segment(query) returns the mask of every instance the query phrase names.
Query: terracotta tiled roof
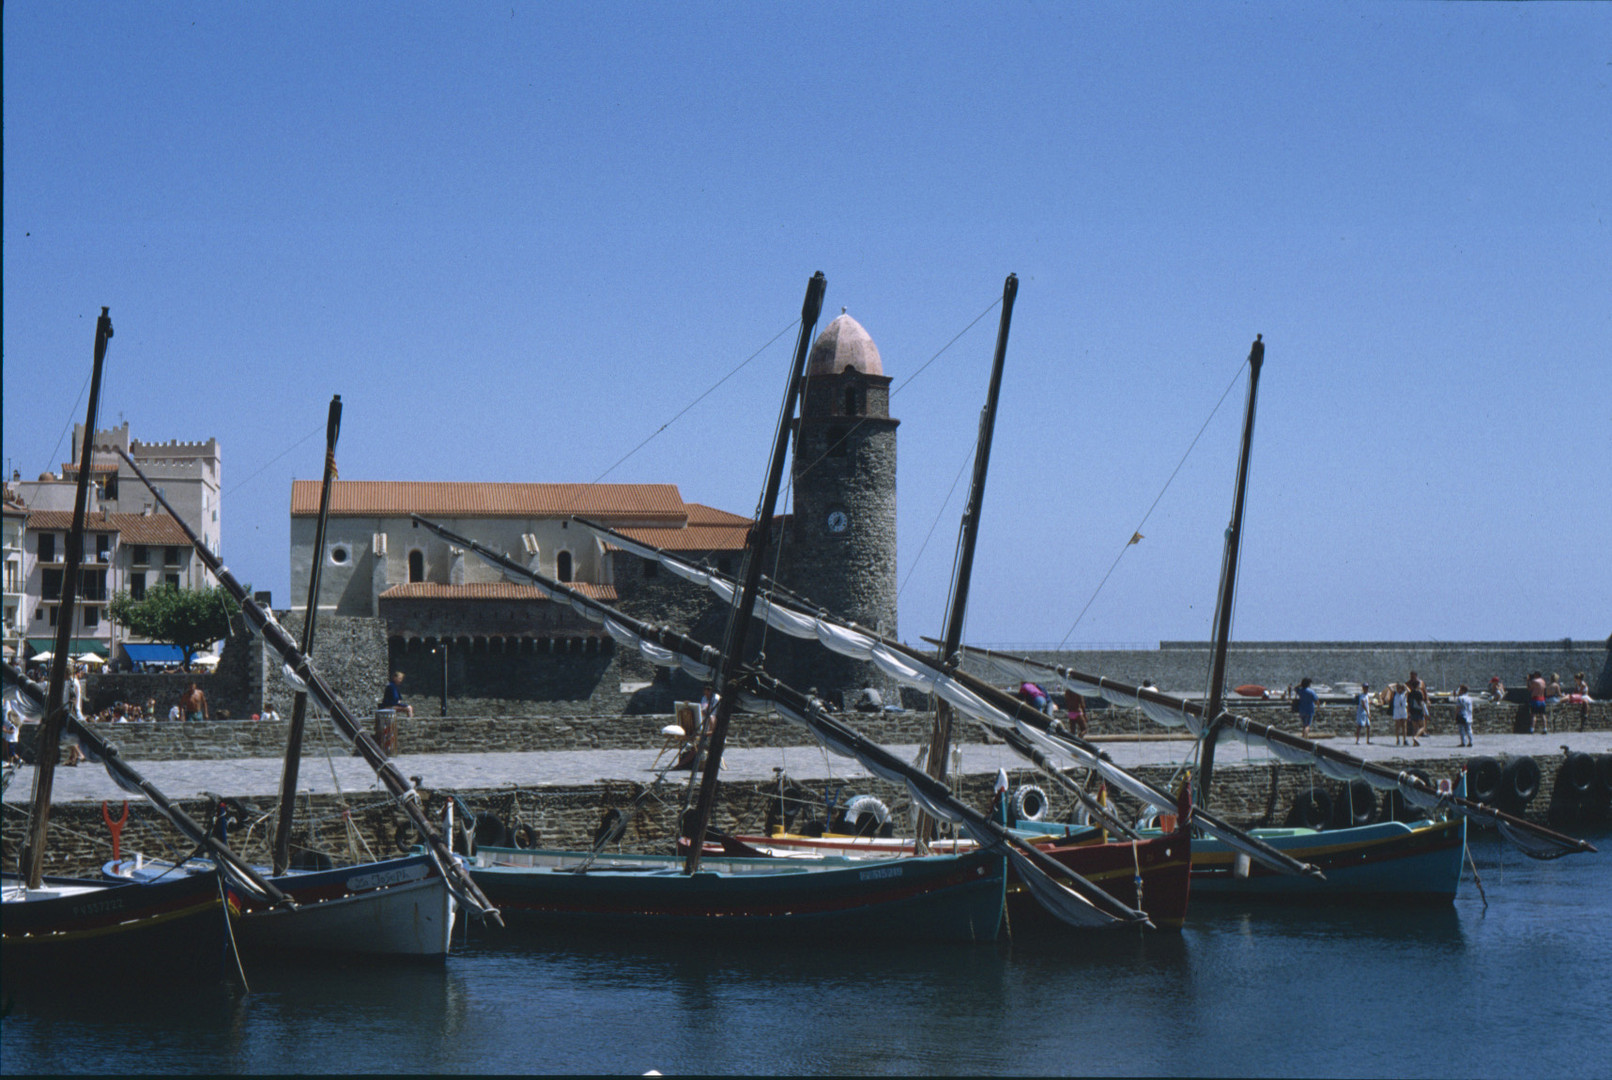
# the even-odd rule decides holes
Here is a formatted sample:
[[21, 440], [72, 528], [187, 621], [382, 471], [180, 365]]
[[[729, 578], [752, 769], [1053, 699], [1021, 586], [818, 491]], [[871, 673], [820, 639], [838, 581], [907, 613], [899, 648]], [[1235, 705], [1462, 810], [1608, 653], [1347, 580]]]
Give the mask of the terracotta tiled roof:
[[[574, 514], [606, 518], [681, 525], [686, 518], [686, 509], [677, 487], [672, 484], [574, 484], [389, 481], [335, 481], [330, 504], [332, 516], [406, 516], [411, 513], [445, 517], [562, 517]], [[291, 516], [317, 516], [320, 481], [293, 481]]]
[[[108, 461], [104, 458], [93, 462], [90, 470], [92, 474], [115, 473], [119, 471], [119, 463], [116, 459]], [[64, 480], [70, 475], [76, 477], [78, 470], [77, 462], [69, 462], [62, 465], [62, 476]]]
[[668, 551], [679, 552], [712, 551], [735, 551], [743, 549], [751, 519], [697, 503], [689, 503], [688, 508], [688, 526], [683, 528], [622, 528], [617, 531], [632, 539]]
[[[189, 541], [178, 524], [165, 514], [148, 515], [127, 513], [109, 514], [92, 513], [86, 516], [86, 530], [93, 532], [118, 532], [123, 544], [166, 545], [189, 546]], [[35, 531], [67, 532], [72, 526], [73, 511], [64, 510], [33, 511], [28, 514], [27, 529]]]
[[[397, 600], [431, 599], [446, 600], [546, 600], [546, 596], [537, 587], [506, 582], [472, 583], [457, 585], [424, 582], [393, 585], [380, 594], [380, 599]], [[583, 583], [569, 583], [570, 587], [590, 598], [602, 601], [613, 601], [617, 599], [617, 592], [614, 586]]]

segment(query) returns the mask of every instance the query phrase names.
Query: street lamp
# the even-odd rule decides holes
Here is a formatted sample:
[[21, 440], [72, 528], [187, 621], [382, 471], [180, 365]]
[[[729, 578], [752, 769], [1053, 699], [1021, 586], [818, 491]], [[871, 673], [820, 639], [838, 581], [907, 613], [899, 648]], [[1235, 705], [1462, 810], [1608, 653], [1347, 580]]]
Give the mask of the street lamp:
[[445, 640], [433, 648], [433, 653], [440, 653], [442, 658], [442, 674], [440, 704], [440, 715], [445, 719], [448, 715], [448, 665], [449, 643]]

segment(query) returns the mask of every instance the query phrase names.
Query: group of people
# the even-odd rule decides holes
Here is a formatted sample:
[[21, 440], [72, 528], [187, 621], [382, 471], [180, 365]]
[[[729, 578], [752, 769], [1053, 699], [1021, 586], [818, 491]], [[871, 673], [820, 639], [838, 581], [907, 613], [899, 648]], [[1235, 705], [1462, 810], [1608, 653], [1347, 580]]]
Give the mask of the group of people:
[[[1367, 745], [1371, 744], [1372, 706], [1387, 710], [1394, 725], [1395, 746], [1420, 746], [1420, 739], [1427, 735], [1430, 716], [1430, 691], [1426, 684], [1413, 669], [1404, 681], [1394, 681], [1374, 693], [1370, 685], [1363, 683], [1355, 696], [1355, 737], [1357, 746], [1363, 737]], [[1474, 703], [1467, 685], [1462, 684], [1450, 700], [1456, 707], [1456, 717], [1461, 746], [1473, 746], [1472, 726]], [[1294, 709], [1300, 713], [1302, 734], [1308, 737], [1313, 720], [1316, 698], [1309, 679], [1305, 678], [1294, 703]]]

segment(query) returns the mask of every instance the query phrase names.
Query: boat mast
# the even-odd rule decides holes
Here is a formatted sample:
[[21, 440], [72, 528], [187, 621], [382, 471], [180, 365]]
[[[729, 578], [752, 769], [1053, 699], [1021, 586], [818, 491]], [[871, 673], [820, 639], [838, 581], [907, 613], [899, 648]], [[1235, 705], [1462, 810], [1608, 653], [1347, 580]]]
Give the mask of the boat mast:
[[[943, 640], [937, 658], [944, 669], [952, 670], [961, 662], [958, 653], [970, 583], [1005, 355], [1018, 283], [1016, 275], [1010, 273], [1004, 283], [999, 329], [985, 406], [982, 411], [970, 490], [961, 523], [961, 549], [952, 589], [952, 602]], [[938, 698], [925, 772], [932, 778], [943, 783], [947, 777], [953, 717], [953, 710], [947, 701]], [[926, 844], [934, 838], [935, 821], [926, 814], [921, 814], [916, 830], [918, 843]]]
[[820, 270], [809, 280], [801, 312], [800, 329], [783, 408], [779, 420], [767, 482], [759, 513], [746, 540], [743, 587], [726, 636], [716, 688], [720, 695], [712, 725], [709, 747], [698, 800], [684, 831], [690, 845], [684, 871], [691, 875], [698, 870], [705, 836], [711, 816], [718, 777], [729, 722], [738, 697], [738, 686], [731, 685], [742, 663], [751, 617], [755, 607], [764, 555], [771, 531], [807, 355], [826, 289], [826, 279]]
[[1232, 519], [1227, 529], [1220, 595], [1217, 602], [1215, 634], [1208, 700], [1204, 714], [1205, 723], [1199, 777], [1199, 804], [1208, 808], [1217, 734], [1222, 724], [1223, 689], [1239, 552], [1252, 438], [1255, 420], [1258, 384], [1264, 355], [1263, 335], [1257, 334], [1248, 358], [1250, 373]]
[[85, 426], [79, 457], [74, 512], [66, 543], [65, 564], [46, 709], [36, 745], [36, 768], [29, 830], [22, 856], [21, 874], [28, 889], [38, 888], [42, 881], [44, 851], [60, 737], [65, 721], [64, 694], [81, 568], [89, 482], [93, 465], [94, 442], [103, 369], [108, 340], [114, 335], [108, 308], [104, 306], [97, 321], [92, 372]]
[[[332, 485], [337, 473], [335, 453], [341, 423], [342, 405], [339, 394], [332, 397], [327, 417], [327, 445], [319, 510], [312, 553], [308, 596], [301, 641], [301, 650], [305, 656], [312, 654], [323, 564], [324, 545]], [[289, 848], [305, 723], [308, 695], [306, 689], [299, 689], [295, 695], [282, 774], [279, 809], [272, 854], [273, 874], [284, 874], [289, 864]]]

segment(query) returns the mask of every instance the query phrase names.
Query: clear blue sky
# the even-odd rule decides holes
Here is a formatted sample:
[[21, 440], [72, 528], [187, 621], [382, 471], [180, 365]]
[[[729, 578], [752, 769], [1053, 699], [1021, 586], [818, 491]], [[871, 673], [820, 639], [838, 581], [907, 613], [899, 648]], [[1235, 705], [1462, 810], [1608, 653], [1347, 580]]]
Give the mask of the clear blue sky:
[[[29, 476], [62, 462], [101, 304], [115, 319], [102, 417], [148, 439], [219, 437], [224, 451], [223, 547], [232, 569], [286, 603], [289, 481], [318, 476], [323, 415], [332, 392], [347, 403], [340, 465], [344, 478], [592, 481], [791, 321], [813, 270], [828, 276], [827, 316], [846, 307], [872, 334], [898, 387], [997, 298], [1009, 270], [1021, 278], [967, 637], [983, 641], [1117, 643], [1208, 636], [1245, 387], [1239, 382], [1078, 627], [1077, 617], [1262, 332], [1267, 342], [1235, 636], [1246, 639], [1604, 638], [1612, 618], [1612, 5], [1219, 4], [47, 4], [12, 1], [4, 19], [4, 459]], [[893, 398], [900, 426], [901, 634], [939, 631], [964, 478], [996, 329], [993, 311]], [[788, 334], [605, 478], [678, 483], [686, 498], [745, 513], [754, 508], [792, 336]]]

